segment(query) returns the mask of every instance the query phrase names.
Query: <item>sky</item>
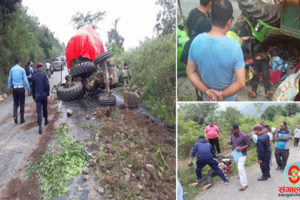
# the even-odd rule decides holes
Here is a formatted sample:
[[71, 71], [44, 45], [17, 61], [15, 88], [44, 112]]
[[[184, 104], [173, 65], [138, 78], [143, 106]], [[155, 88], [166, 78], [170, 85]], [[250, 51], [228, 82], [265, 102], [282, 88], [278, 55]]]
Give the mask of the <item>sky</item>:
[[117, 29], [122, 37], [125, 39], [124, 44], [125, 49], [133, 48], [139, 45], [139, 42], [143, 41], [147, 37], [151, 37], [155, 35], [153, 29], [156, 23], [156, 17], [161, 7], [155, 4], [156, 0], [128, 0], [124, 1], [120, 0], [22, 0], [23, 5], [28, 8], [27, 14], [38, 17], [40, 23], [47, 26], [54, 33], [55, 37], [59, 39], [60, 42], [64, 42], [67, 46], [69, 40], [76, 32], [71, 23], [72, 16], [79, 12], [86, 13], [90, 10], [93, 14], [98, 11], [106, 11], [106, 15], [104, 16], [104, 20], [99, 22], [97, 31], [104, 44], [107, 42], [107, 33], [113, 26], [113, 21], [118, 18], [120, 18]]

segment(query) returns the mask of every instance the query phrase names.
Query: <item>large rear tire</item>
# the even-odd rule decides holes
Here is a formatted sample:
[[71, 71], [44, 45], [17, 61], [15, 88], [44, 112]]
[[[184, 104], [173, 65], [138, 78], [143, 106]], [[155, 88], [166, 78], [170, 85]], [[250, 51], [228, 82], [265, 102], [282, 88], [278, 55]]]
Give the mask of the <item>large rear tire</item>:
[[101, 54], [94, 59], [95, 66], [96, 65], [101, 64], [105, 62], [108, 58], [110, 58], [111, 55], [110, 52], [106, 52], [102, 54]]
[[102, 95], [99, 97], [99, 101], [100, 105], [107, 106], [114, 106], [116, 103], [116, 97], [114, 95], [110, 95], [109, 99], [106, 95]]
[[280, 3], [274, 4], [267, 4], [269, 3], [262, 4], [257, 0], [238, 0], [239, 7], [242, 12], [243, 15], [253, 23], [256, 24], [257, 20], [261, 20], [269, 25], [277, 27], [281, 26], [280, 25]]
[[68, 88], [65, 87], [65, 84], [62, 84], [57, 90], [57, 96], [59, 100], [68, 101], [74, 100], [82, 97], [84, 90], [83, 91], [83, 86], [81, 81], [74, 81], [72, 84], [72, 86]]
[[87, 76], [96, 71], [96, 67], [94, 63], [92, 62], [83, 62], [81, 63], [80, 63], [76, 65], [71, 68], [70, 73], [72, 76], [73, 77], [83, 76]]

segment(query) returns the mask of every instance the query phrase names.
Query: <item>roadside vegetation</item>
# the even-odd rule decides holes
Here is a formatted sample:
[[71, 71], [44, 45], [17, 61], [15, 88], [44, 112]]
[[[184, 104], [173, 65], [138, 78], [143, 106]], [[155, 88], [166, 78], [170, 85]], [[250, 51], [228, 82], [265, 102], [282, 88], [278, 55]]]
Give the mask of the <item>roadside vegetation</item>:
[[175, 104], [176, 100], [175, 85], [176, 81], [175, 68], [176, 64], [175, 51], [176, 48], [175, 43], [175, 33], [153, 39], [148, 39], [142, 43], [139, 47], [127, 52], [125, 52], [115, 47], [114, 52], [116, 63], [124, 61], [127, 62], [130, 69], [131, 79], [129, 82], [130, 90], [137, 91], [140, 96], [140, 100], [142, 105], [153, 114], [164, 121], [171, 126], [175, 126]]
[[[244, 116], [240, 111], [233, 107], [229, 107], [225, 110], [218, 110], [219, 106], [218, 104], [181, 104], [178, 110], [178, 171], [179, 169], [178, 177], [183, 187], [184, 193], [186, 199], [191, 199], [199, 193], [202, 185], [194, 187], [187, 185], [196, 181], [195, 169], [195, 165], [188, 167], [187, 164], [189, 160], [192, 147], [200, 135], [204, 135], [204, 130], [210, 119], [214, 120], [214, 123], [219, 127], [222, 137], [220, 144], [222, 155], [228, 154], [232, 151], [231, 146], [226, 143], [230, 140], [231, 133], [230, 130], [230, 124], [236, 123], [240, 126], [240, 130], [247, 134], [252, 133], [254, 125], [258, 125], [260, 120], [264, 119], [266, 124], [267, 124], [278, 129], [281, 121], [287, 121], [289, 129], [294, 130], [299, 123], [300, 119], [299, 109], [300, 107], [296, 104], [285, 104], [285, 106], [279, 105], [271, 105], [263, 111], [261, 117], [248, 116]], [[246, 162], [246, 166], [250, 166], [257, 162], [256, 146], [250, 136], [251, 145], [248, 150], [248, 154]], [[237, 174], [237, 169], [235, 165], [233, 165], [233, 171], [230, 176]], [[202, 170], [204, 176], [207, 172], [211, 167], [207, 166]], [[220, 181], [220, 177], [214, 177], [212, 182]]]
[[21, 0], [14, 0], [10, 1], [1, 1], [0, 4], [0, 70], [0, 94], [7, 89], [7, 79], [10, 69], [14, 64], [15, 57], [19, 57], [24, 65], [30, 60], [34, 62], [60, 55], [63, 49], [58, 40], [54, 36], [52, 32], [45, 26], [40, 24], [37, 18], [27, 14], [26, 8], [21, 4]]

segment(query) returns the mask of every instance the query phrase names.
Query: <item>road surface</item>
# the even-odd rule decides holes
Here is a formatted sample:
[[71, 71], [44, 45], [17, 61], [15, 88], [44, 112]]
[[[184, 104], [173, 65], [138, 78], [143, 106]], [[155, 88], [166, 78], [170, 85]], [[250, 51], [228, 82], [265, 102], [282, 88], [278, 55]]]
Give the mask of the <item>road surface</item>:
[[[214, 183], [212, 187], [196, 196], [193, 200], [199, 200], [203, 199], [210, 200], [230, 200], [234, 199], [245, 200], [269, 200], [296, 199], [300, 199], [299, 197], [284, 197], [278, 196], [278, 187], [287, 186], [292, 186], [287, 183], [284, 177], [283, 172], [275, 170], [277, 166], [273, 151], [273, 162], [270, 173], [272, 178], [265, 181], [257, 181], [257, 178], [261, 176], [261, 172], [259, 164], [255, 164], [250, 167], [246, 168], [247, 175], [248, 179], [248, 183], [249, 187], [244, 191], [239, 191], [239, 181], [236, 176], [231, 177], [229, 181], [229, 185], [224, 185], [224, 183], [220, 181], [218, 183]], [[287, 166], [292, 163], [300, 161], [300, 147], [296, 148], [291, 148]]]

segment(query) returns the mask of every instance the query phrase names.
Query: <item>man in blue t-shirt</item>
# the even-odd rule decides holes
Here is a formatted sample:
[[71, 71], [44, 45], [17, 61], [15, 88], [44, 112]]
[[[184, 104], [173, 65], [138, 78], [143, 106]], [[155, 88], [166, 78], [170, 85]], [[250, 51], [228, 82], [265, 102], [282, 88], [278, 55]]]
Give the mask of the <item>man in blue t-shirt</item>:
[[239, 91], [246, 86], [246, 76], [244, 60], [242, 50], [239, 44], [226, 36], [226, 34], [231, 27], [233, 10], [231, 3], [227, 0], [217, 0], [212, 2], [212, 30], [207, 33], [203, 33], [197, 36], [193, 41], [190, 48], [186, 72], [192, 84], [204, 94], [204, 99], [212, 101], [231, 101], [235, 100]]

